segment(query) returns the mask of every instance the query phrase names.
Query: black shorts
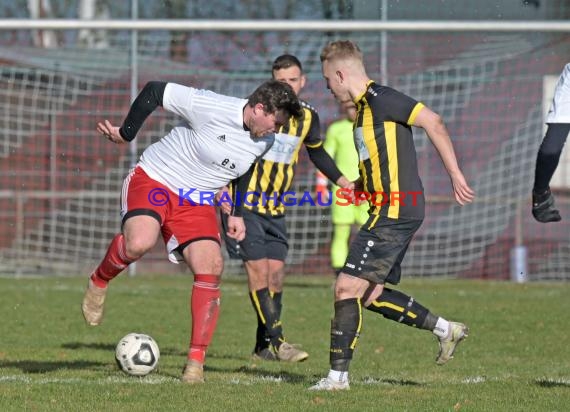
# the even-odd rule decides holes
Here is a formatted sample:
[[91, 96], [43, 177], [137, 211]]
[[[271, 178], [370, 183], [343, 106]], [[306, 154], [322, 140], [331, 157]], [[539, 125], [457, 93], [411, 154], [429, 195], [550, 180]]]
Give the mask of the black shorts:
[[288, 244], [286, 224], [284, 215], [278, 216], [274, 216], [258, 214], [244, 209], [243, 214], [244, 221], [246, 228], [246, 234], [245, 239], [238, 243], [235, 239], [229, 238], [226, 233], [227, 231], [227, 215], [222, 214], [222, 224], [223, 228], [222, 235], [230, 258], [235, 259], [240, 259], [244, 261], [257, 260], [265, 258], [283, 261], [285, 261], [288, 251]]
[[390, 283], [395, 285], [400, 282], [401, 274], [401, 263], [413, 236], [422, 224], [422, 220], [410, 219], [393, 219], [380, 217], [371, 229], [370, 226], [376, 217], [372, 215], [359, 231], [356, 237], [350, 246], [348, 255], [342, 272], [378, 284]]

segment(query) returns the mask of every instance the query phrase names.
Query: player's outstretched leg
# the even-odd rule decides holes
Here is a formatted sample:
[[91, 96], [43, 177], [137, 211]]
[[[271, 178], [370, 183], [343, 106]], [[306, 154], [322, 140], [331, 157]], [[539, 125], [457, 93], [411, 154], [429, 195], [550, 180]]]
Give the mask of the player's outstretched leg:
[[121, 272], [131, 263], [135, 260], [127, 256], [123, 234], [117, 234], [113, 239], [109, 247], [105, 256], [99, 265], [91, 275], [89, 279], [82, 303], [82, 313], [87, 323], [91, 326], [99, 325], [102, 321], [103, 315], [104, 304], [107, 292], [108, 282], [118, 275]]
[[419, 303], [412, 297], [405, 294], [399, 291], [384, 287], [381, 295], [367, 305], [367, 309], [380, 314], [386, 318], [410, 326], [430, 331], [437, 337], [439, 345], [439, 352], [435, 362], [440, 366], [448, 362], [452, 358], [458, 344], [468, 336], [468, 328], [462, 323], [448, 321], [431, 313], [428, 309]]

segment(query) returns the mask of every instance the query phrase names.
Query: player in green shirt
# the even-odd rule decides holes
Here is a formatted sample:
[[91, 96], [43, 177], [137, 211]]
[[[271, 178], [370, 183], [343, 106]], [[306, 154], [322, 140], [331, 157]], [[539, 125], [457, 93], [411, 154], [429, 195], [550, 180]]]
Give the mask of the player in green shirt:
[[[359, 177], [358, 164], [359, 160], [353, 138], [353, 122], [356, 116], [356, 107], [352, 101], [343, 102], [340, 109], [345, 117], [330, 124], [327, 130], [324, 145], [325, 149], [333, 159], [339, 169], [349, 180], [354, 181]], [[336, 194], [339, 187], [333, 184], [332, 191], [332, 197], [331, 214], [333, 226], [333, 231], [330, 252], [331, 265], [336, 273], [343, 267], [348, 253], [348, 245], [351, 234], [351, 227], [356, 224], [361, 225], [365, 223], [368, 218], [368, 202], [363, 200], [359, 206], [352, 204], [346, 205], [346, 201], [337, 202], [338, 198]], [[329, 180], [318, 170], [317, 175], [317, 192], [323, 196], [327, 191], [327, 184]]]

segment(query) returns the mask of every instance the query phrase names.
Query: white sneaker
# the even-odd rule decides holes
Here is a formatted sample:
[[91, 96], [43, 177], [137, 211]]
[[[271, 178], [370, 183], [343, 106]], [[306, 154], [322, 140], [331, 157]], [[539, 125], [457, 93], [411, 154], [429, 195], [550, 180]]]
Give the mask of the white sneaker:
[[456, 322], [450, 322], [450, 328], [448, 336], [445, 338], [438, 338], [440, 350], [435, 362], [439, 365], [443, 365], [453, 358], [454, 351], [459, 343], [468, 336], [469, 329], [464, 324]]
[[320, 380], [314, 385], [307, 389], [312, 391], [321, 390], [334, 391], [337, 390], [349, 390], [350, 388], [348, 380], [344, 381], [337, 381], [330, 379], [327, 377]]

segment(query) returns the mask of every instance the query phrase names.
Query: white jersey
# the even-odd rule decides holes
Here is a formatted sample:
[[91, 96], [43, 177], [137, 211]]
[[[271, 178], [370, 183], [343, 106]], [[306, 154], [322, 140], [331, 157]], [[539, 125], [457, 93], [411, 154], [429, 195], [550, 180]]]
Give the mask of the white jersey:
[[553, 100], [549, 111], [546, 117], [546, 123], [570, 123], [570, 63], [565, 66], [555, 87]]
[[138, 163], [149, 177], [163, 184], [178, 195], [182, 194], [196, 203], [210, 203], [214, 193], [234, 179], [246, 173], [252, 164], [258, 160], [271, 146], [274, 140], [274, 134], [259, 138], [252, 138], [249, 131], [244, 130], [243, 110], [248, 100], [219, 94], [209, 91], [192, 88], [169, 82], [164, 90], [163, 101], [163, 108], [182, 117], [185, 121], [175, 127], [164, 137], [144, 150]]

